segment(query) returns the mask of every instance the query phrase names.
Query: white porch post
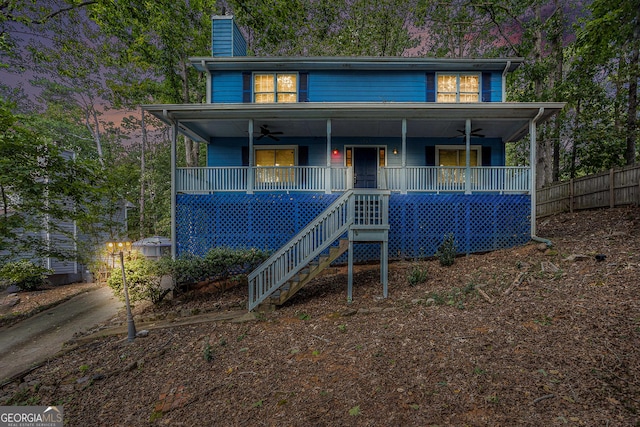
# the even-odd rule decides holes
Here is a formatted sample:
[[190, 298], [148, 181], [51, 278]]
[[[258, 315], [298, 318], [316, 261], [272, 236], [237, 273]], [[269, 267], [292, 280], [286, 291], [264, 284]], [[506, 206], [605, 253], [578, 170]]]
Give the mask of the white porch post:
[[537, 196], [536, 191], [536, 170], [537, 148], [537, 143], [536, 134], [537, 130], [536, 128], [537, 122], [544, 112], [544, 108], [540, 108], [538, 113], [529, 123], [530, 147], [530, 189], [531, 211], [530, 218], [531, 216], [531, 236], [536, 236], [536, 200]]
[[465, 194], [471, 194], [471, 178], [470, 155], [470, 150], [471, 128], [471, 120], [466, 118], [465, 127], [465, 131], [466, 151], [465, 155], [466, 159], [465, 161], [466, 167], [465, 173], [466, 177], [465, 182]]
[[326, 122], [326, 137], [327, 141], [326, 154], [326, 165], [325, 188], [325, 193], [330, 194], [332, 190], [331, 173], [331, 157], [332, 149], [331, 151], [332, 139], [332, 123], [329, 117]]
[[171, 172], [171, 255], [172, 259], [175, 259], [177, 254], [176, 239], [177, 234], [176, 229], [176, 160], [177, 156], [176, 149], [178, 133], [177, 123], [173, 122], [171, 130], [171, 150], [170, 154]]
[[247, 174], [247, 194], [253, 194], [254, 190], [254, 179], [255, 175], [254, 160], [253, 136], [254, 130], [254, 123], [253, 119], [249, 119], [248, 126], [249, 144], [249, 162]]
[[407, 172], [406, 168], [407, 166], [406, 145], [407, 123], [406, 118], [402, 118], [402, 127], [401, 160], [402, 171], [401, 178], [401, 194], [407, 194]]

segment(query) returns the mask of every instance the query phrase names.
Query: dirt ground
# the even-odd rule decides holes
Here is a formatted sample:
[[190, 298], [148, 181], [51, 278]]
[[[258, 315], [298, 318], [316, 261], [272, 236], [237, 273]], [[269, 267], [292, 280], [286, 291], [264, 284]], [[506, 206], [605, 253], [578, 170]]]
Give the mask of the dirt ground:
[[[383, 300], [377, 265], [359, 267], [355, 278], [354, 302], [346, 303], [346, 269], [334, 268], [299, 293], [288, 305], [247, 322], [219, 322], [150, 330], [149, 336], [128, 343], [123, 335], [93, 340], [66, 353], [0, 389], [0, 405], [63, 405], [66, 426], [128, 426], [275, 425], [298, 426], [640, 426], [640, 208], [623, 208], [560, 215], [540, 220], [538, 234], [553, 241], [552, 249], [536, 243], [514, 249], [459, 257], [452, 267], [442, 267], [437, 260], [393, 262], [390, 266], [389, 298]], [[203, 288], [157, 307], [137, 306], [136, 321], [181, 318], [205, 312], [224, 312], [246, 308], [247, 290], [241, 285], [222, 294]], [[427, 281], [410, 286], [413, 271], [427, 271]]]

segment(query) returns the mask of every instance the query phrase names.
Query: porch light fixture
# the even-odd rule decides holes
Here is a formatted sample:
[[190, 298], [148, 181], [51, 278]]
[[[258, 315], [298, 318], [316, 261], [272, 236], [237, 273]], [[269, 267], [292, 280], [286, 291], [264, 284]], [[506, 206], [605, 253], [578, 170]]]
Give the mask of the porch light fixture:
[[333, 155], [337, 155], [339, 154], [339, 150], [336, 148], [335, 147], [332, 151]]
[[130, 252], [132, 247], [132, 241], [126, 238], [118, 241], [110, 241], [106, 242], [107, 250], [112, 257], [119, 253], [122, 276], [123, 288], [125, 299], [125, 303], [127, 315], [128, 333], [128, 341], [131, 342], [136, 338], [136, 330], [132, 314], [131, 309], [125, 272], [124, 261], [124, 251]]
[[394, 147], [392, 152], [394, 155], [398, 155], [398, 149], [395, 147]]

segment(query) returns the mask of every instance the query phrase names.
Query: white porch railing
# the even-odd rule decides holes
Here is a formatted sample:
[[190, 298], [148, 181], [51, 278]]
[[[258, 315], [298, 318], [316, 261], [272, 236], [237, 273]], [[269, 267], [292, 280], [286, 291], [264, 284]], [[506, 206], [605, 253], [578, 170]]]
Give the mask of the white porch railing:
[[[343, 167], [299, 166], [295, 167], [223, 167], [185, 168], [178, 168], [176, 172], [176, 193], [197, 194], [217, 192], [289, 191], [320, 191], [318, 192], [345, 191], [351, 187], [353, 182], [351, 168]], [[330, 182], [326, 181], [329, 176]]]
[[[218, 192], [232, 192], [303, 191], [320, 192], [345, 191], [353, 187], [353, 168], [343, 167], [296, 166], [298, 167], [231, 167], [177, 168], [176, 191], [180, 193], [196, 194]], [[379, 180], [380, 188], [403, 192], [465, 192], [466, 167], [421, 167], [411, 166], [406, 168], [396, 167], [380, 168]], [[526, 167], [494, 167], [472, 167], [469, 188], [472, 192], [530, 193], [530, 169]]]
[[[465, 167], [388, 167], [381, 170], [386, 181], [387, 188], [392, 191], [409, 192], [464, 192], [467, 172]], [[471, 173], [470, 190], [474, 192], [502, 192], [530, 193], [529, 167], [473, 167], [469, 169]]]
[[193, 168], [178, 168], [176, 172], [176, 191], [179, 193], [189, 193], [193, 194], [214, 192], [219, 191], [247, 191], [247, 183], [248, 167], [195, 167]]
[[487, 192], [491, 191], [498, 192], [515, 192], [530, 193], [530, 167], [473, 167], [471, 170], [471, 187], [472, 191]]
[[348, 167], [331, 167], [331, 187], [332, 191], [345, 191], [349, 189], [353, 188], [353, 172], [352, 168]]
[[327, 169], [324, 167], [257, 167], [250, 170], [255, 172], [254, 187], [254, 191], [317, 191], [325, 188], [325, 178]]

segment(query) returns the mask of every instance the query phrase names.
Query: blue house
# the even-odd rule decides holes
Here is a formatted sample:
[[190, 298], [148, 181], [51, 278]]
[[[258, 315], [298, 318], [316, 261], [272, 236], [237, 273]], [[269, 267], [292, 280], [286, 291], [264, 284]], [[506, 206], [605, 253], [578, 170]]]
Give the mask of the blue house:
[[[213, 246], [252, 247], [273, 251], [272, 257], [249, 276], [249, 310], [261, 304], [281, 304], [335, 259], [349, 264], [349, 295], [351, 299], [352, 263], [380, 259], [383, 294], [387, 295], [387, 260], [432, 256], [447, 234], [453, 233], [460, 253], [480, 252], [526, 244], [535, 233], [535, 167], [505, 165], [505, 144], [528, 136], [531, 142], [531, 159], [535, 159], [536, 127], [561, 109], [564, 103], [506, 103], [505, 76], [523, 64], [523, 58], [489, 59], [459, 59], [387, 57], [246, 57], [246, 43], [230, 15], [213, 17], [212, 57], [191, 58], [192, 65], [207, 76], [206, 104], [170, 105], [147, 105], [144, 109], [173, 127], [172, 194], [172, 253], [176, 256], [186, 253], [203, 254]], [[176, 166], [175, 142], [179, 133], [207, 145], [207, 167], [185, 168]]]

